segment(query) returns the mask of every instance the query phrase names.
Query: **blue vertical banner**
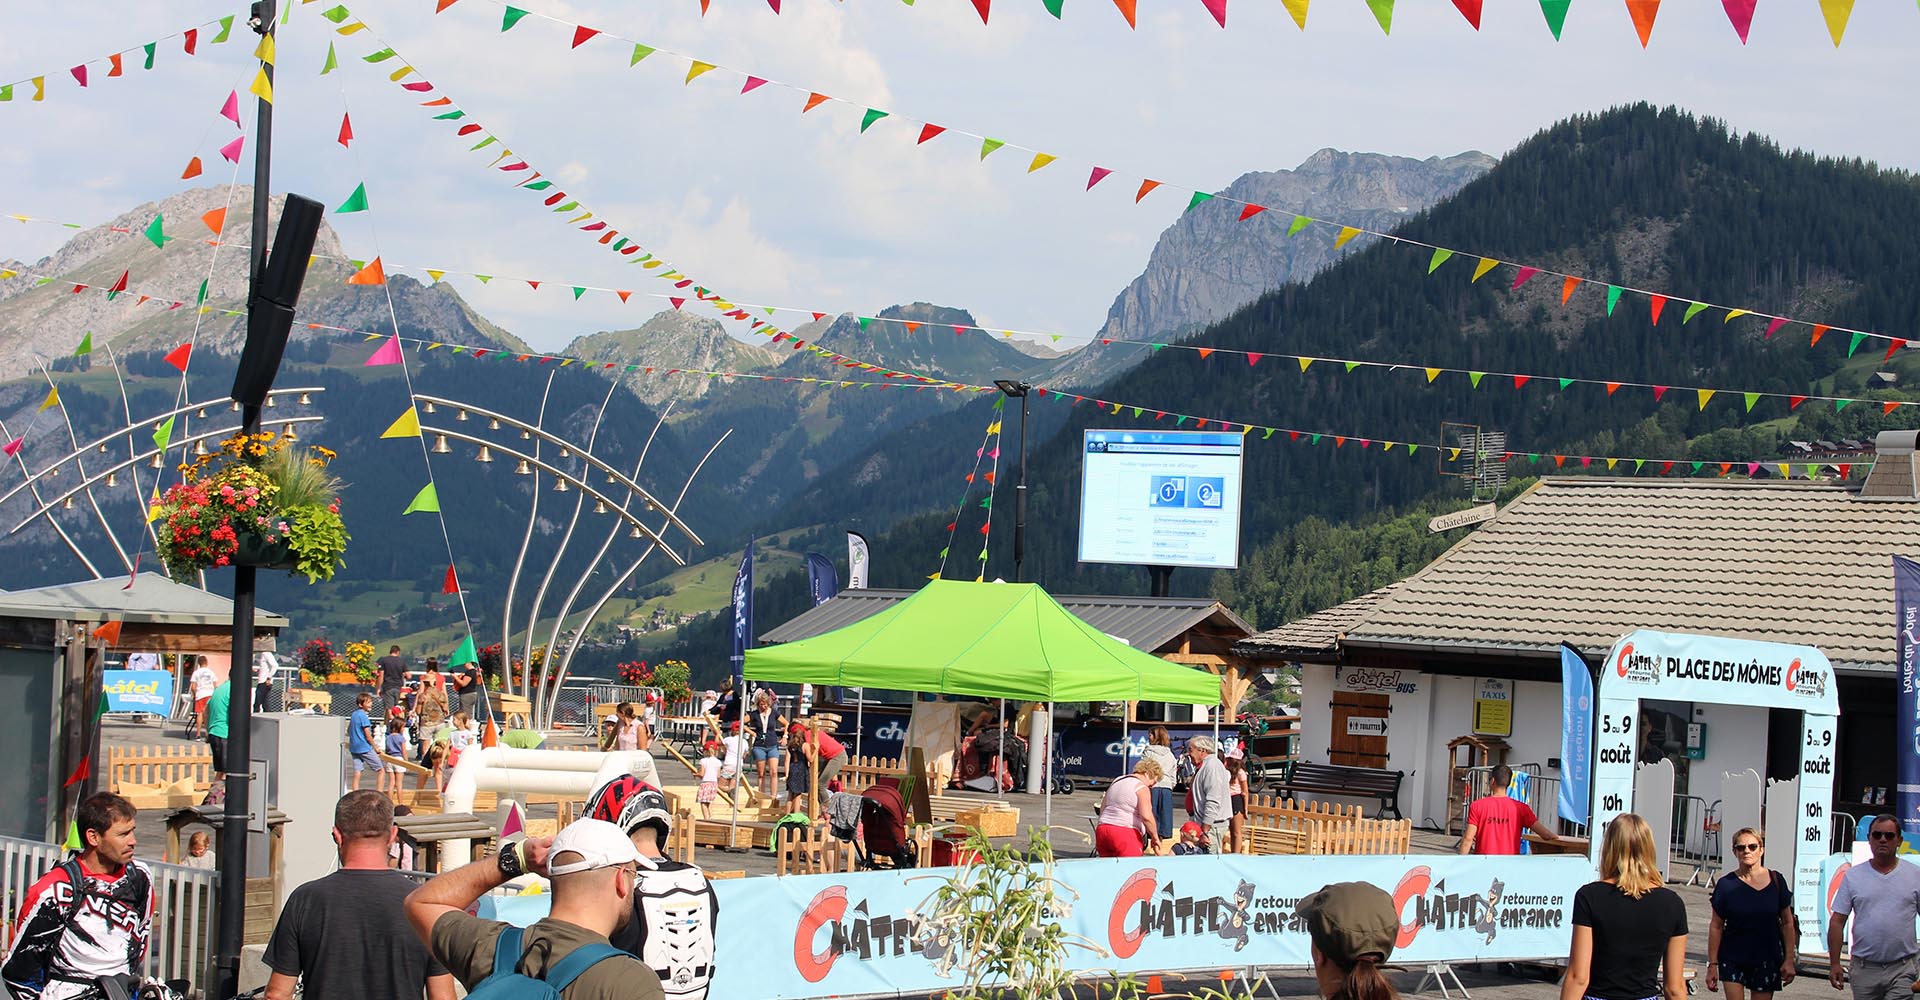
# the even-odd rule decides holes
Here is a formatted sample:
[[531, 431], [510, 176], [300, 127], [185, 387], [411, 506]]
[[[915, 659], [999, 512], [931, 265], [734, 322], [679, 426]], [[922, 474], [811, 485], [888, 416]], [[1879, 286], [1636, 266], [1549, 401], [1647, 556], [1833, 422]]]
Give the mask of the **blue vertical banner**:
[[1894, 807], [1907, 837], [1911, 839], [1920, 834], [1920, 694], [1917, 690], [1916, 659], [1920, 654], [1920, 563], [1897, 555], [1893, 557], [1896, 624], [1898, 635], [1898, 684], [1896, 694], [1896, 766]]
[[1585, 661], [1569, 646], [1561, 644], [1563, 707], [1561, 751], [1561, 777], [1558, 796], [1558, 813], [1561, 818], [1573, 823], [1586, 824], [1589, 820], [1594, 689], [1592, 675]]
[[732, 599], [733, 628], [730, 662], [736, 698], [744, 699], [746, 694], [744, 674], [744, 654], [752, 642], [753, 561], [754, 539], [750, 537], [734, 581]]
[[823, 554], [808, 552], [805, 557], [807, 567], [810, 593], [813, 605], [817, 606], [823, 604], [834, 597], [839, 589], [837, 570], [832, 560]]

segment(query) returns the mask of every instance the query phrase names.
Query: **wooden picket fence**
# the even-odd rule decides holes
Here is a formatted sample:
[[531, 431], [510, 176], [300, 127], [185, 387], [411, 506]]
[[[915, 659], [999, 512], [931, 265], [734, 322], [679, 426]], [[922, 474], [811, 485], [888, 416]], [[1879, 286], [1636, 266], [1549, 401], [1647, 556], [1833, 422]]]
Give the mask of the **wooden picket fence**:
[[[778, 875], [829, 874], [849, 873], [859, 870], [857, 853], [854, 844], [831, 836], [827, 823], [817, 823], [808, 828], [787, 827], [776, 830], [775, 850]], [[918, 867], [931, 866], [933, 831], [930, 825], [917, 825], [908, 827], [908, 836], [916, 843]]]
[[847, 763], [842, 766], [839, 775], [843, 790], [857, 795], [877, 783], [878, 778], [886, 777], [897, 780], [906, 774], [904, 767], [898, 758], [874, 756], [850, 756]]
[[126, 797], [139, 809], [159, 809], [199, 803], [209, 790], [213, 777], [211, 751], [205, 745], [149, 745], [141, 747], [107, 747], [107, 789]]
[[1358, 805], [1318, 802], [1299, 802], [1258, 794], [1247, 804], [1246, 831], [1250, 854], [1405, 854], [1410, 850], [1411, 821], [1366, 819]]

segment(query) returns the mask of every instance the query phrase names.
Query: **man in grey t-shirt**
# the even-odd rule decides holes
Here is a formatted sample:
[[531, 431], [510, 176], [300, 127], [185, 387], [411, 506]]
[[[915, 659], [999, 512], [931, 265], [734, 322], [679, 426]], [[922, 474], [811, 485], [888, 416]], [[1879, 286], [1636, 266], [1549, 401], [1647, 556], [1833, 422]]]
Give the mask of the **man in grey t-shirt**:
[[1828, 933], [1831, 986], [1842, 990], [1846, 975], [1840, 957], [1845, 946], [1845, 931], [1849, 914], [1854, 918], [1851, 955], [1854, 1000], [1888, 1000], [1912, 997], [1916, 972], [1920, 970], [1920, 943], [1916, 943], [1916, 920], [1920, 918], [1920, 866], [1900, 861], [1895, 854], [1901, 841], [1901, 825], [1893, 815], [1878, 815], [1869, 826], [1870, 862], [1849, 868], [1833, 898]]

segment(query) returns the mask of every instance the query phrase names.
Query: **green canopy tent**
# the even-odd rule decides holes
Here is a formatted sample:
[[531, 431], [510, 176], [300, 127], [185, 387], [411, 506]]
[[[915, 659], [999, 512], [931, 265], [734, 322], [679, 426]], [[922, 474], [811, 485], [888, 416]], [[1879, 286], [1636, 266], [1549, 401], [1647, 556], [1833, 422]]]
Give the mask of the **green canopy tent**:
[[[1218, 704], [1220, 697], [1219, 679], [1211, 674], [1170, 662], [1116, 640], [1068, 612], [1038, 585], [935, 580], [911, 597], [876, 615], [826, 634], [778, 646], [746, 651], [744, 672], [747, 679], [966, 695], [1051, 703], [1063, 701], [1157, 701]], [[1047, 753], [1047, 788], [1051, 790], [1051, 753]]]

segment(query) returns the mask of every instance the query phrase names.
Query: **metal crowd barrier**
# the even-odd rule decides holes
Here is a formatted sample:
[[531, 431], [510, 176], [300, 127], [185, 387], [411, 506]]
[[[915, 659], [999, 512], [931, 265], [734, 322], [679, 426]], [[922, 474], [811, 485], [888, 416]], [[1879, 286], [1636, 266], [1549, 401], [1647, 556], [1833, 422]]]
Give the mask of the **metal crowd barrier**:
[[[196, 983], [209, 982], [206, 972], [213, 947], [214, 921], [218, 898], [217, 872], [140, 859], [152, 873], [155, 910], [144, 972], [150, 979], [186, 979]], [[0, 935], [10, 942], [16, 929], [13, 924], [30, 886], [68, 856], [63, 846], [0, 836]]]

